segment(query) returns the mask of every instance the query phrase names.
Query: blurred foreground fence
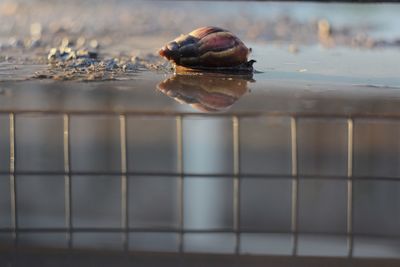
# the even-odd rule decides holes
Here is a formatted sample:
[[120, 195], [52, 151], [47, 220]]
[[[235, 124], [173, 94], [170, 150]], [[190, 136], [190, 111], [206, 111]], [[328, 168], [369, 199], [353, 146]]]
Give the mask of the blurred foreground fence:
[[1, 114], [0, 150], [0, 247], [90, 248], [111, 250], [232, 254], [298, 255], [346, 257], [400, 257], [400, 138], [400, 121], [397, 117], [276, 114], [187, 114], [88, 112], [43, 112], [21, 111]]

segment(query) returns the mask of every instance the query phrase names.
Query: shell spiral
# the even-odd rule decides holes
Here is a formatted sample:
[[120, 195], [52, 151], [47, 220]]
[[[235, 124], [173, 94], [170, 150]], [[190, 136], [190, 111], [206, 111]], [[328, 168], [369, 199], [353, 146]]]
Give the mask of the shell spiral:
[[181, 66], [195, 68], [202, 68], [235, 67], [246, 63], [248, 58], [249, 50], [240, 39], [230, 32], [226, 30], [216, 27], [203, 27], [195, 30], [186, 35], [182, 35], [170, 42], [160, 49], [159, 54], [169, 60], [173, 61], [176, 65]]

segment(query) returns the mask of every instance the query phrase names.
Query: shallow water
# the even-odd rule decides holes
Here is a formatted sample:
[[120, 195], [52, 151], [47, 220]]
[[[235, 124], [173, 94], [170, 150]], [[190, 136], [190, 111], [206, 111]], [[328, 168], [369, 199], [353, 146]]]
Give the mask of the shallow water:
[[[254, 113], [311, 114], [342, 115], [390, 115], [395, 116], [399, 114], [399, 79], [388, 74], [387, 78], [363, 76], [340, 76], [315, 73], [268, 70], [263, 73], [253, 75], [254, 81], [240, 80], [243, 84], [246, 83], [247, 90], [242, 90], [232, 94], [229, 90], [235, 80], [230, 77], [222, 77], [220, 82], [214, 85], [209, 83], [206, 74], [198, 79], [197, 88], [191, 91], [185, 90], [188, 83], [181, 79], [170, 86], [171, 91], [183, 90], [187, 97], [193, 101], [196, 97], [212, 96], [209, 92], [217, 92], [227, 102], [219, 108], [219, 113], [239, 114]], [[141, 73], [135, 80], [125, 81], [82, 83], [45, 81], [3, 82], [0, 86], [1, 91], [0, 100], [0, 110], [7, 111], [27, 110], [36, 111], [89, 111], [120, 112], [134, 112], [176, 114], [182, 112], [188, 113], [199, 112], [199, 110], [191, 107], [164, 94], [157, 88], [160, 83], [171, 78], [174, 74]]]
[[[267, 73], [253, 75], [256, 82], [245, 81], [249, 89], [223, 102], [227, 89], [232, 88], [232, 79], [209, 83], [214, 77], [204, 75], [186, 96], [192, 102], [192, 106], [180, 103], [158, 90], [157, 85], [172, 75], [158, 74], [142, 74], [137, 80], [102, 83], [35, 81], [4, 83], [4, 91], [0, 98], [2, 128], [0, 146], [3, 151], [0, 169], [7, 174], [10, 164], [10, 112], [14, 113], [16, 184], [18, 215], [18, 227], [32, 229], [30, 233], [19, 232], [17, 242], [22, 246], [69, 247], [64, 230], [66, 226], [65, 200], [67, 195], [65, 180], [65, 114], [69, 114], [69, 144], [71, 178], [72, 226], [83, 231], [74, 233], [72, 247], [113, 250], [124, 250], [124, 235], [106, 229], [119, 229], [124, 211], [121, 205], [121, 165], [124, 158], [121, 148], [121, 114], [126, 116], [126, 163], [128, 173], [128, 226], [132, 229], [147, 228], [145, 233], [132, 232], [128, 236], [128, 249], [134, 251], [178, 251], [180, 236], [174, 229], [180, 226], [180, 171], [184, 172], [183, 203], [184, 251], [188, 253], [234, 253], [237, 239], [233, 230], [237, 205], [233, 205], [236, 171], [240, 176], [240, 247], [243, 254], [318, 256], [398, 258], [398, 212], [399, 142], [397, 137], [400, 130], [398, 89], [357, 85], [345, 82], [288, 80], [284, 84], [280, 78], [266, 79]], [[10, 176], [4, 174], [1, 178], [1, 227], [12, 226], [10, 198]], [[192, 107], [196, 97], [216, 103], [214, 94], [218, 94], [217, 103], [234, 103], [216, 113], [202, 113]], [[352, 230], [355, 236], [348, 236], [348, 197], [352, 199]], [[291, 233], [293, 225], [293, 203], [297, 203], [297, 235]], [[13, 243], [13, 236], [2, 233], [0, 239], [3, 244]], [[102, 233], [84, 232], [84, 227], [104, 229]], [[35, 228], [48, 228], [49, 233], [37, 235]], [[178, 88], [187, 85], [187, 80], [177, 79]], [[353, 190], [349, 191], [347, 176], [350, 171]], [[293, 136], [295, 136], [297, 153], [293, 154]], [[298, 195], [297, 201], [292, 198], [295, 187]], [[160, 233], [161, 229], [170, 229], [171, 233]], [[351, 141], [349, 136], [350, 126], [352, 130]]]

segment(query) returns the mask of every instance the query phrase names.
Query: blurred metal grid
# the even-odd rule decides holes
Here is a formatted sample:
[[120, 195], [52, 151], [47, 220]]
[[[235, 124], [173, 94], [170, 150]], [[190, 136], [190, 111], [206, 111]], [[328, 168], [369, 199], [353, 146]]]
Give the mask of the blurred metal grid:
[[[354, 237], [359, 235], [353, 234], [353, 180], [385, 180], [395, 182], [400, 182], [399, 177], [353, 176], [354, 156], [354, 119], [371, 119], [400, 120], [400, 116], [394, 115], [379, 115], [357, 114], [351, 116], [328, 114], [283, 114], [279, 113], [265, 114], [252, 113], [242, 114], [209, 114], [187, 113], [129, 112], [73, 111], [69, 112], [59, 111], [25, 111], [1, 111], [0, 114], [7, 114], [9, 118], [10, 150], [9, 161], [9, 171], [0, 171], [0, 175], [9, 175], [10, 182], [11, 210], [11, 228], [0, 228], [0, 233], [12, 233], [15, 245], [18, 246], [18, 233], [65, 233], [69, 248], [73, 248], [73, 233], [121, 233], [124, 251], [129, 251], [129, 233], [136, 232], [148, 233], [153, 232], [179, 234], [178, 245], [180, 253], [184, 252], [184, 235], [191, 233], [233, 233], [236, 237], [235, 254], [241, 254], [241, 234], [254, 233], [260, 234], [281, 233], [289, 233], [277, 231], [241, 230], [240, 213], [241, 177], [247, 177], [263, 179], [290, 179], [292, 184], [291, 200], [292, 206], [291, 215], [292, 255], [298, 255], [298, 234], [315, 234], [311, 232], [299, 231], [298, 225], [299, 193], [299, 179], [338, 179], [347, 181], [347, 225], [345, 234], [330, 232], [323, 235], [341, 235], [347, 238], [348, 257], [353, 257]], [[241, 118], [282, 117], [290, 119], [291, 175], [273, 174], [250, 174], [242, 173], [240, 169], [240, 124]], [[183, 121], [187, 116], [206, 117], [231, 117], [233, 142], [233, 169], [231, 173], [184, 173], [183, 140]], [[327, 120], [346, 120], [347, 128], [347, 175], [298, 175], [298, 144], [297, 123], [299, 118], [311, 118]], [[121, 162], [120, 171], [115, 172], [75, 171], [71, 170], [71, 153], [70, 122], [72, 117], [89, 115], [94, 116], [117, 116], [119, 121], [120, 145]], [[177, 163], [177, 172], [133, 172], [128, 170], [127, 127], [127, 118], [135, 116], [151, 116], [174, 117], [176, 121]], [[38, 171], [18, 171], [16, 159], [16, 121], [19, 115], [62, 115], [63, 125], [63, 148], [64, 172], [50, 171], [46, 172]], [[111, 175], [121, 177], [121, 223], [120, 227], [95, 228], [87, 227], [73, 227], [72, 196], [71, 177], [76, 175], [85, 176], [92, 176]], [[179, 212], [178, 227], [174, 228], [146, 227], [129, 227], [129, 197], [128, 182], [138, 176], [155, 176], [178, 177], [178, 192]], [[233, 197], [232, 201], [233, 213], [233, 227], [224, 229], [184, 229], [184, 179], [189, 179], [194, 177], [233, 178]], [[64, 182], [65, 228], [19, 228], [18, 215], [16, 177], [19, 175], [60, 175], [64, 176]], [[380, 235], [367, 235], [371, 237], [380, 237]]]

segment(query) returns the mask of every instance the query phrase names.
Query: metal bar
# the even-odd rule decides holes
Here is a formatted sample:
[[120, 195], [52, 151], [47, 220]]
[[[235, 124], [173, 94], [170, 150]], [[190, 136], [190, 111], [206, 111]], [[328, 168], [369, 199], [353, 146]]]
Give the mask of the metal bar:
[[240, 236], [239, 232], [240, 228], [240, 175], [239, 177], [240, 171], [240, 152], [239, 148], [240, 136], [240, 129], [239, 118], [233, 115], [232, 120], [233, 142], [233, 172], [234, 176], [233, 181], [233, 217], [234, 221], [233, 225], [233, 229], [237, 232], [236, 237], [236, 244], [235, 250], [236, 254], [240, 254]]
[[184, 172], [183, 149], [183, 119], [181, 115], [176, 117], [177, 149], [177, 171], [180, 173], [178, 181], [178, 204], [179, 212], [178, 227], [180, 230], [178, 240], [179, 251], [181, 254], [184, 250], [184, 241], [183, 237], [184, 225], [184, 178], [183, 174]]
[[[178, 227], [129, 227], [126, 229], [119, 227], [73, 227], [70, 229], [64, 227], [56, 228], [51, 227], [37, 228], [31, 228], [27, 227], [23, 228], [19, 227], [18, 232], [38, 232], [36, 233], [45, 232], [66, 232], [70, 231], [75, 232], [116, 232], [122, 233], [126, 231], [131, 232], [157, 232], [180, 233], [181, 229]], [[250, 229], [235, 231], [230, 227], [225, 228], [216, 228], [196, 229], [198, 228], [190, 229], [184, 229], [183, 233], [229, 233], [252, 234], [296, 234], [299, 232], [285, 231], [269, 231], [254, 229]], [[318, 232], [310, 231], [301, 231], [302, 234], [307, 234], [312, 235], [316, 234], [332, 236], [347, 236], [341, 231], [330, 231], [326, 232], [316, 231]], [[400, 238], [400, 234], [392, 235], [394, 234], [353, 234], [359, 236], [384, 237], [399, 239]], [[0, 228], [0, 233], [9, 233], [13, 231], [13, 228]]]
[[17, 244], [18, 224], [18, 218], [17, 199], [16, 176], [15, 177], [16, 165], [16, 147], [15, 124], [15, 114], [10, 112], [9, 117], [9, 136], [10, 140], [9, 171], [10, 187], [11, 219], [11, 224], [13, 231], [12, 231], [15, 244]]
[[369, 113], [352, 113], [346, 114], [330, 113], [292, 112], [279, 112], [274, 111], [258, 112], [230, 112], [214, 114], [208, 113], [197, 113], [173, 111], [158, 111], [136, 110], [81, 110], [43, 110], [39, 109], [31, 110], [18, 110], [4, 109], [0, 110], [0, 114], [36, 114], [59, 115], [63, 115], [65, 114], [77, 116], [94, 115], [109, 115], [113, 116], [117, 115], [134, 116], [146, 116], [169, 117], [184, 116], [207, 117], [230, 117], [235, 116], [240, 118], [247, 117], [285, 117], [308, 118], [317, 118], [340, 119], [356, 118], [361, 119], [363, 118], [368, 119], [381, 119], [396, 120], [400, 119], [400, 114], [386, 113], [377, 114]]
[[[71, 177], [70, 172], [71, 172], [70, 149], [70, 119], [68, 114], [63, 114], [63, 138], [64, 160], [64, 169], [65, 173], [64, 178], [64, 193], [65, 215], [65, 224], [68, 229], [72, 229], [72, 195], [71, 188], [72, 190]], [[72, 249], [72, 233], [68, 230], [66, 237], [68, 243], [68, 247]]]
[[[128, 251], [129, 245], [129, 234], [127, 230], [129, 226], [128, 201], [128, 180], [126, 175], [122, 174], [121, 177], [121, 227], [126, 230], [123, 234], [122, 239], [125, 252]], [[119, 115], [120, 129], [120, 141], [121, 173], [127, 173], [127, 129], [126, 125], [127, 123], [125, 115]]]
[[[187, 178], [194, 178], [198, 177], [207, 178], [230, 178], [235, 174], [231, 173], [191, 173], [157, 172], [113, 172], [77, 171], [78, 172], [70, 171], [69, 173], [63, 172], [20, 171], [13, 172], [15, 173], [5, 172], [0, 172], [0, 175], [9, 175], [13, 174], [16, 176], [21, 175], [28, 176], [63, 176], [67, 175], [76, 176], [102, 176], [107, 175], [111, 177], [117, 177], [119, 178], [123, 175], [129, 176], [133, 179], [140, 177], [146, 176], [150, 178], [164, 176], [166, 179], [171, 178], [175, 178], [181, 176], [181, 175]], [[324, 175], [307, 175], [297, 176], [281, 174], [276, 174], [270, 173], [262, 174], [240, 173], [240, 177], [246, 177], [256, 179], [287, 179], [291, 180], [295, 179], [304, 180], [310, 179], [337, 180], [359, 180], [376, 181], [374, 180], [385, 181], [400, 182], [400, 177], [370, 176], [356, 176], [348, 177], [347, 175], [343, 176], [337, 175], [338, 176]]]
[[298, 227], [298, 189], [299, 185], [298, 166], [298, 153], [297, 148], [298, 150], [297, 137], [297, 121], [295, 117], [290, 117], [291, 141], [291, 174], [293, 178], [292, 181], [292, 196], [291, 225], [291, 230], [295, 233], [293, 237], [293, 247], [292, 253], [294, 256], [297, 254], [298, 238], [298, 233], [297, 235]]
[[347, 175], [348, 179], [347, 184], [347, 223], [348, 245], [348, 256], [350, 259], [353, 255], [353, 249], [354, 241], [352, 236], [353, 228], [353, 181], [351, 178], [353, 174], [354, 147], [354, 122], [351, 118], [347, 120], [348, 131], [347, 132], [348, 143], [347, 167]]
[[[19, 228], [17, 233], [66, 233], [72, 231], [72, 233], [123, 233], [127, 231], [130, 233], [173, 233], [178, 234], [182, 232], [181, 229], [177, 228], [142, 228], [130, 227], [126, 229], [118, 228], [100, 228], [94, 227], [90, 228], [84, 227], [71, 228], [73, 229], [63, 228]], [[215, 229], [185, 229], [182, 233], [186, 234], [193, 233], [216, 234], [220, 233], [241, 234], [290, 234], [295, 235], [300, 232], [282, 231], [271, 231], [255, 230], [233, 231], [232, 228], [217, 228]], [[385, 238], [392, 240], [400, 240], [400, 234], [369, 234], [363, 233], [353, 234], [343, 234], [343, 232], [325, 232], [301, 231], [302, 234], [309, 235], [355, 237]], [[0, 228], [0, 233], [13, 233], [14, 229], [12, 228]]]

